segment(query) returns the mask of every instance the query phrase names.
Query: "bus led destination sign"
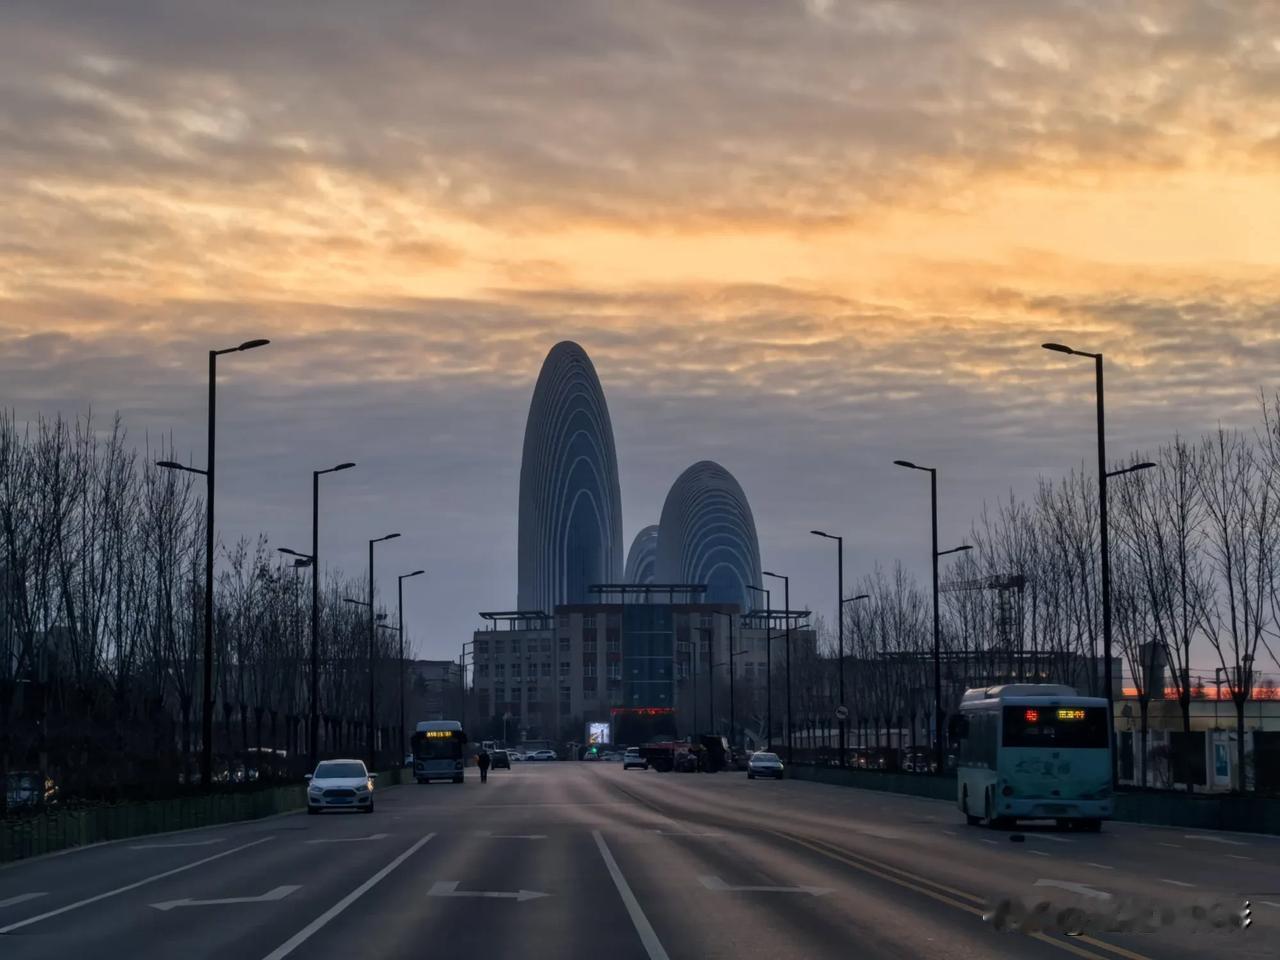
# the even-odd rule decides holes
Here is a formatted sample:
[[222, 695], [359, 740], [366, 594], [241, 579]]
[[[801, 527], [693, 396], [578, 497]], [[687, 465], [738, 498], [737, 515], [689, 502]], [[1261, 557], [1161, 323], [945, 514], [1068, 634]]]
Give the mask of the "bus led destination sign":
[[431, 730], [423, 732], [423, 736], [428, 739], [447, 739], [451, 738], [455, 735], [456, 731], [442, 730]]
[[1069, 709], [1058, 709], [1056, 713], [1057, 719], [1061, 721], [1082, 721], [1086, 719], [1086, 711], [1080, 708]]

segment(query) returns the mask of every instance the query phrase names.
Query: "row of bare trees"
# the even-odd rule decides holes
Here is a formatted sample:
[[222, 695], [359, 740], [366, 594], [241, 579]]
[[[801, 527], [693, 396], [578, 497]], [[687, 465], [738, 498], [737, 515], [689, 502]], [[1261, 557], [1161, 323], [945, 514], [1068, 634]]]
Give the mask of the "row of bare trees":
[[[204, 512], [200, 485], [187, 474], [155, 468], [154, 461], [172, 456], [171, 443], [131, 445], [118, 418], [109, 424], [59, 418], [23, 425], [10, 415], [0, 417], [0, 773], [37, 771], [51, 779], [65, 798], [167, 790], [190, 778], [199, 734], [203, 669]], [[233, 780], [248, 757], [264, 773], [308, 752], [310, 574], [279, 563], [261, 539], [220, 547], [216, 582], [214, 748], [222, 775]], [[340, 602], [343, 596], [363, 596], [363, 587], [334, 574], [323, 583], [320, 640], [321, 751], [361, 750], [367, 736], [368, 648], [367, 611]], [[381, 727], [394, 725], [396, 678], [392, 637], [379, 635], [376, 651]]]
[[[1184, 731], [1191, 730], [1191, 702], [1204, 694], [1205, 664], [1235, 708], [1237, 769], [1245, 770], [1245, 706], [1252, 698], [1275, 698], [1274, 682], [1263, 673], [1280, 665], [1280, 401], [1260, 401], [1261, 416], [1255, 429], [1220, 428], [1194, 440], [1179, 437], [1135, 462], [1153, 460], [1157, 467], [1126, 474], [1110, 481], [1114, 688], [1127, 687], [1140, 708], [1144, 760], [1151, 700], [1177, 699]], [[1103, 696], [1101, 592], [1097, 480], [1083, 467], [1060, 479], [1044, 479], [1028, 500], [1011, 497], [985, 509], [970, 531], [972, 548], [942, 571], [942, 665], [944, 710], [953, 709], [965, 687], [1010, 680], [1066, 683]], [[927, 590], [900, 568], [874, 571], [849, 591], [870, 597], [845, 609], [846, 681], [854, 721], [932, 729], [932, 629]]]

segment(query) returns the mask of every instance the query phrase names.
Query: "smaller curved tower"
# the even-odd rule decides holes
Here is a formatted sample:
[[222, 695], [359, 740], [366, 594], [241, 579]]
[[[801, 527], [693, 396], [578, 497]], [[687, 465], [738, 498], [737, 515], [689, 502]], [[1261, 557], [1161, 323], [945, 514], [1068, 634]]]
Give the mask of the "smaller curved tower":
[[655, 524], [644, 527], [634, 538], [627, 555], [625, 570], [625, 581], [631, 584], [647, 584], [656, 582], [656, 567], [659, 526]]
[[655, 575], [658, 582], [700, 584], [707, 587], [706, 602], [736, 603], [744, 610], [751, 608], [748, 585], [759, 585], [761, 577], [761, 561], [756, 527], [745, 493], [730, 472], [713, 461], [700, 461], [687, 468], [673, 484], [664, 503], [659, 526]]

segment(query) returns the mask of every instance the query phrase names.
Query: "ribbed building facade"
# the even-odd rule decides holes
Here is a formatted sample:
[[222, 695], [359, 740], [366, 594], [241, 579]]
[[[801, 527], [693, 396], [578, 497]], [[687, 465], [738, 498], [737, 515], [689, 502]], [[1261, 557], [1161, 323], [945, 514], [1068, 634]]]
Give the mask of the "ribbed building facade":
[[518, 543], [518, 603], [520, 610], [540, 610], [550, 614], [557, 604], [589, 602], [591, 585], [617, 582], [623, 573], [620, 489], [616, 453], [608, 407], [596, 372], [586, 352], [576, 343], [566, 341], [556, 344], [547, 355], [534, 390], [525, 431], [520, 480]]
[[664, 503], [658, 531], [655, 577], [659, 583], [701, 584], [707, 586], [706, 603], [735, 603], [743, 610], [752, 609], [749, 585], [759, 585], [761, 580], [761, 561], [756, 527], [745, 493], [734, 477], [723, 466], [711, 461], [701, 461], [686, 469], [673, 484]]
[[628, 551], [625, 570], [625, 582], [632, 584], [647, 584], [656, 582], [657, 545], [659, 529], [659, 525], [650, 525], [645, 527], [636, 535]]

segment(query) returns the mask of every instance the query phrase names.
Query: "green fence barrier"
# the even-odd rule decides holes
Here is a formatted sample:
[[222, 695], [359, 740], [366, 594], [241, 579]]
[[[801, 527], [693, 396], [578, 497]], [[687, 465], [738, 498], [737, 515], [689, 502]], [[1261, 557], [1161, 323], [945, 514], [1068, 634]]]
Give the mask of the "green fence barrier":
[[[29, 858], [66, 849], [108, 841], [256, 819], [306, 808], [306, 784], [292, 784], [250, 792], [187, 797], [75, 810], [54, 810], [39, 816], [0, 822], [0, 863]], [[404, 770], [398, 768], [378, 774], [378, 787], [396, 786], [406, 781]]]

